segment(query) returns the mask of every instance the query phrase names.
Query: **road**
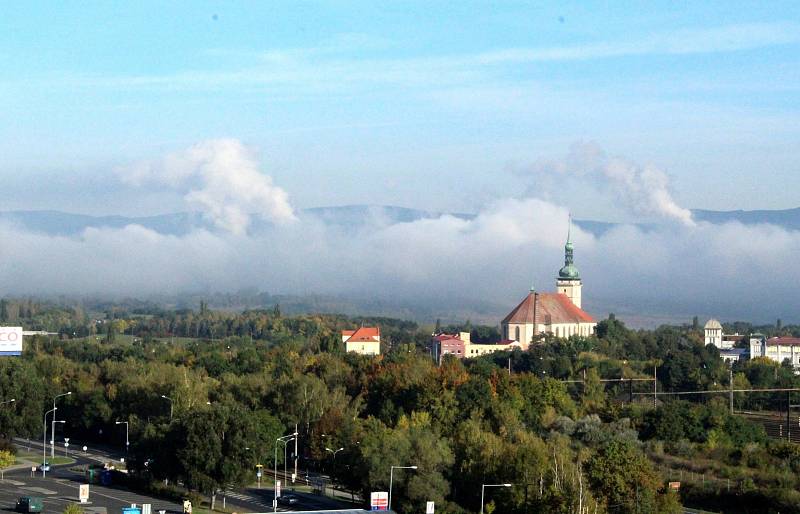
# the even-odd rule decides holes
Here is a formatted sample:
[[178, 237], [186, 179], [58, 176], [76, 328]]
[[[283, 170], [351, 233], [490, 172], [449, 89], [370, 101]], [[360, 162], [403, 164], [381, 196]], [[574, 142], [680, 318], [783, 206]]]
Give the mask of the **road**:
[[[38, 471], [32, 478], [30, 468], [10, 470], [5, 473], [5, 480], [0, 482], [0, 509], [7, 511], [12, 510], [19, 496], [30, 495], [42, 497], [46, 514], [61, 513], [67, 504], [78, 500], [78, 486], [87, 482], [83, 475], [69, 469], [78, 466], [114, 461], [119, 462], [119, 454], [111, 451], [93, 449], [87, 452], [71, 452], [69, 456], [77, 461], [73, 464], [52, 467], [44, 479]], [[182, 513], [182, 505], [173, 502], [134, 492], [119, 486], [104, 486], [92, 484], [90, 488], [90, 504], [84, 509], [87, 514], [104, 514], [119, 513], [123, 507], [128, 507], [134, 503], [138, 505], [150, 503], [154, 514], [160, 510]], [[272, 512], [274, 489], [266, 487], [262, 488], [249, 487], [220, 494], [217, 498], [220, 505], [224, 503], [238, 512]], [[338, 509], [347, 508], [343, 504], [327, 497], [297, 492], [299, 502], [290, 508], [279, 505], [278, 512], [309, 510]], [[14, 443], [19, 447], [41, 452], [42, 442], [17, 439]], [[80, 442], [73, 447], [81, 447]]]

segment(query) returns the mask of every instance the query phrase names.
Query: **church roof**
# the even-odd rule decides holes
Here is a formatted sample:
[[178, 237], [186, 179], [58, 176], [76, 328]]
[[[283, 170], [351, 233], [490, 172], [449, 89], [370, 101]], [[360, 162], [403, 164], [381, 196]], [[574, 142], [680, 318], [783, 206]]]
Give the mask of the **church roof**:
[[501, 323], [530, 324], [528, 323], [545, 324], [590, 323], [596, 322], [590, 315], [578, 307], [563, 293], [537, 293], [531, 292]]

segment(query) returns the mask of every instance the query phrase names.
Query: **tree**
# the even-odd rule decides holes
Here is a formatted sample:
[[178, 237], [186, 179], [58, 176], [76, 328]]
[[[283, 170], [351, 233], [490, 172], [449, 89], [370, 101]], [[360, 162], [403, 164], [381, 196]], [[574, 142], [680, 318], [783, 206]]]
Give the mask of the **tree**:
[[587, 473], [592, 486], [597, 493], [606, 499], [607, 505], [617, 512], [630, 513], [645, 513], [656, 512], [656, 497], [659, 480], [649, 461], [642, 451], [632, 442], [624, 440], [611, 440], [597, 451], [588, 462]]
[[106, 343], [113, 344], [116, 340], [116, 328], [113, 320], [106, 320], [107, 329], [106, 338]]
[[593, 367], [586, 370], [583, 386], [582, 395], [582, 401], [583, 407], [586, 411], [591, 413], [598, 412], [605, 406], [606, 398], [604, 388], [599, 374], [596, 369]]
[[0, 479], [4, 479], [4, 470], [15, 463], [15, 456], [8, 450], [0, 450]]

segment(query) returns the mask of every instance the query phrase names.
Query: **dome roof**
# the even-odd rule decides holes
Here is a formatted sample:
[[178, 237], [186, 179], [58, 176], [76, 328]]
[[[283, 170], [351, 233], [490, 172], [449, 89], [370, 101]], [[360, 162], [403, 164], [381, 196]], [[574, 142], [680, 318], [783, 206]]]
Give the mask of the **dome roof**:
[[712, 318], [706, 323], [704, 327], [706, 330], [711, 329], [722, 329], [722, 327], [721, 323], [717, 320]]
[[563, 267], [559, 270], [559, 279], [570, 280], [576, 280], [580, 279], [580, 275], [578, 270], [576, 266], [572, 263], [568, 263]]

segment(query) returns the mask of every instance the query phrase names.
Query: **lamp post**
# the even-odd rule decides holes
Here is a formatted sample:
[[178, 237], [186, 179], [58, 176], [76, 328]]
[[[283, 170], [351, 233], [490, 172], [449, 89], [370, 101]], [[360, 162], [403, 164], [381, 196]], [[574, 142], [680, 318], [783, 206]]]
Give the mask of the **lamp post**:
[[297, 439], [293, 436], [292, 438], [284, 441], [282, 441], [284, 445], [284, 480], [287, 474], [287, 457], [288, 443], [293, 441]]
[[327, 447], [324, 449], [329, 452], [333, 455], [333, 461], [334, 459], [333, 467], [332, 471], [336, 472], [335, 471], [336, 456], [339, 452], [344, 450], [344, 447], [338, 448], [337, 450], [333, 450]]
[[414, 465], [412, 466], [391, 466], [390, 471], [390, 483], [388, 503], [388, 510], [391, 511], [392, 499], [393, 475], [393, 469], [408, 469], [417, 470], [418, 466]]
[[47, 422], [46, 420], [48, 415], [52, 412], [55, 417], [55, 410], [51, 409], [45, 413], [43, 420], [43, 450], [42, 467], [43, 479], [46, 475], [46, 457], [47, 437], [46, 439], [47, 431]]
[[127, 421], [118, 421], [114, 423], [117, 425], [123, 424], [125, 425], [126, 433], [126, 456], [127, 456], [129, 445], [129, 422]]
[[56, 404], [56, 400], [60, 397], [71, 395], [72, 393], [70, 390], [69, 392], [61, 394], [55, 396], [53, 400], [53, 419], [51, 433], [52, 437], [51, 442], [51, 458], [54, 458], [55, 454], [54, 436], [55, 432], [55, 416], [56, 416], [55, 412], [57, 409]]
[[170, 404], [170, 421], [172, 420], [173, 416], [173, 399], [167, 396], [162, 394], [161, 397], [162, 398], [168, 400]]
[[274, 512], [277, 512], [278, 484], [277, 483], [277, 450], [279, 442], [283, 442], [297, 436], [298, 434], [296, 431], [295, 433], [280, 437], [276, 438], [274, 457], [274, 497], [273, 506]]
[[504, 484], [482, 484], [481, 497], [481, 503], [480, 514], [484, 514], [484, 502], [485, 488], [488, 487], [512, 487], [512, 484], [506, 483]]
[[253, 456], [253, 463], [256, 469], [257, 473], [256, 472], [257, 480], [257, 486], [260, 490], [261, 481], [261, 477], [262, 471], [261, 473], [262, 465], [258, 461], [255, 448], [245, 447], [245, 450], [252, 450]]

